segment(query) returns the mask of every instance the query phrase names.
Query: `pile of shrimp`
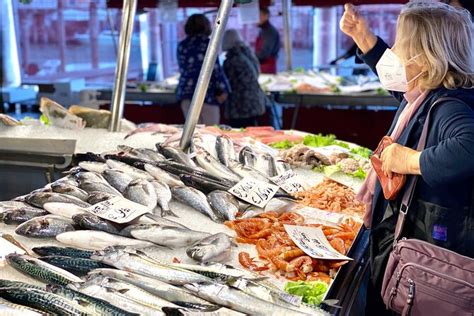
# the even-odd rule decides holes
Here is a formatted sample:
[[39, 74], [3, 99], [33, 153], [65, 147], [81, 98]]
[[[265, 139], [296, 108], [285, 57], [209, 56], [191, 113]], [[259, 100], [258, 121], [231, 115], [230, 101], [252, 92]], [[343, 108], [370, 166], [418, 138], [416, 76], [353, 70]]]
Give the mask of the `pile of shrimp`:
[[301, 200], [299, 202], [305, 205], [319, 209], [356, 216], [362, 218], [365, 211], [365, 205], [355, 199], [355, 194], [352, 189], [339, 183], [326, 178], [322, 183], [305, 191], [297, 193], [296, 197]]
[[239, 252], [239, 261], [242, 266], [253, 271], [262, 271], [269, 270], [290, 280], [301, 280], [314, 281], [319, 280], [329, 284], [332, 276], [339, 267], [348, 261], [320, 260], [312, 258], [304, 253], [291, 239], [285, 230], [284, 224], [316, 227], [320, 227], [334, 249], [345, 255], [349, 249], [359, 230], [361, 225], [351, 218], [345, 219], [339, 226], [327, 226], [319, 224], [305, 224], [302, 216], [296, 213], [288, 212], [280, 215], [275, 212], [266, 212], [254, 218], [233, 220], [225, 222], [226, 226], [234, 230], [237, 234], [236, 241], [240, 243], [254, 244], [262, 264], [260, 264], [246, 252]]

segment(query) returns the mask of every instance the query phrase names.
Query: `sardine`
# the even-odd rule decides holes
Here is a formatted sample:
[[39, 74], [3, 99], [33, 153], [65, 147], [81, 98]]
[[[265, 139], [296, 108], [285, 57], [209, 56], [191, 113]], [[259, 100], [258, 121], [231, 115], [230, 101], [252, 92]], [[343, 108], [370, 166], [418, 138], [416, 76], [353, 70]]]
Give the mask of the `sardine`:
[[61, 296], [74, 302], [82, 306], [86, 309], [88, 313], [95, 314], [103, 315], [122, 316], [138, 316], [138, 313], [132, 313], [120, 308], [115, 306], [108, 302], [104, 300], [93, 297], [72, 289], [61, 286], [55, 285], [47, 285], [47, 291]]
[[85, 230], [81, 231], [68, 232], [57, 235], [56, 238], [60, 243], [70, 246], [74, 247], [87, 249], [92, 250], [100, 250], [105, 248], [109, 246], [127, 246], [144, 247], [153, 246], [154, 244], [150, 242], [128, 238], [99, 231], [94, 231]]
[[43, 206], [45, 210], [54, 215], [60, 216], [71, 219], [74, 215], [81, 214], [87, 212], [87, 210], [74, 204], [70, 203], [63, 203], [54, 202], [50, 203], [47, 203]]
[[218, 160], [213, 157], [208, 153], [204, 151], [202, 151], [197, 154], [196, 159], [199, 165], [208, 172], [213, 175], [220, 178], [225, 179], [229, 179], [233, 181], [240, 181], [241, 177], [236, 174], [227, 167], [219, 162]]
[[74, 231], [73, 223], [71, 220], [64, 217], [53, 215], [44, 215], [46, 216], [36, 217], [19, 225], [14, 232], [20, 235], [32, 238], [43, 238], [54, 237], [62, 233], [70, 231]]
[[89, 272], [95, 269], [104, 268], [111, 268], [111, 266], [94, 260], [83, 258], [73, 258], [65, 256], [45, 256], [38, 259], [42, 261], [48, 263], [57, 267], [65, 270], [75, 275], [80, 276], [84, 276]]
[[145, 164], [144, 167], [147, 172], [157, 180], [161, 181], [165, 183], [170, 187], [183, 185], [183, 184], [177, 177], [172, 175], [158, 167], [154, 166], [150, 164]]
[[160, 206], [161, 210], [161, 217], [170, 216], [178, 217], [177, 216], [177, 215], [170, 210], [169, 203], [172, 198], [172, 194], [170, 190], [170, 188], [166, 183], [155, 180], [151, 182], [155, 190], [157, 198], [158, 205]]
[[108, 183], [96, 182], [82, 182], [79, 187], [89, 193], [94, 192], [103, 192], [116, 195], [117, 196], [122, 196], [122, 194], [116, 189], [109, 184]]
[[122, 171], [127, 174], [134, 179], [139, 179], [150, 180], [152, 179], [151, 175], [144, 171], [131, 166], [125, 163], [118, 161], [110, 159], [107, 160], [107, 165], [112, 169], [117, 169]]
[[209, 261], [218, 262], [225, 261], [229, 259], [231, 250], [232, 243], [228, 235], [222, 233], [218, 233], [202, 239], [194, 244], [186, 250], [186, 254], [191, 258], [197, 261], [202, 262], [211, 262]]
[[143, 205], [147, 207], [151, 210], [157, 205], [157, 195], [154, 187], [151, 183], [146, 180], [142, 179], [136, 179], [131, 182], [127, 187], [124, 192], [124, 197], [132, 201]]
[[219, 219], [214, 212], [209, 204], [205, 195], [200, 191], [196, 189], [189, 187], [184, 187], [179, 186], [171, 188], [173, 197], [182, 203], [187, 205], [197, 210], [203, 214], [211, 218], [215, 222], [219, 221]]
[[156, 147], [159, 153], [160, 152], [165, 157], [174, 161], [185, 165], [192, 168], [196, 168], [197, 167], [190, 157], [179, 148], [170, 146], [163, 146], [160, 144], [156, 144]]
[[139, 224], [126, 228], [134, 238], [141, 240], [146, 240], [165, 247], [174, 248], [188, 246], [210, 235], [209, 233], [180, 228], [173, 226], [168, 226], [157, 224]]
[[230, 160], [234, 160], [236, 157], [234, 147], [232, 140], [228, 137], [224, 136], [217, 136], [216, 139], [216, 149], [217, 157], [222, 164], [226, 166], [228, 166]]
[[94, 253], [91, 258], [113, 266], [119, 269], [128, 271], [144, 275], [175, 285], [180, 285], [197, 282], [208, 282], [210, 279], [202, 275], [189, 271], [172, 268], [168, 265], [161, 264], [147, 257], [147, 258], [134, 253], [130, 253], [117, 248], [110, 247], [108, 248]]
[[81, 250], [76, 248], [68, 247], [45, 246], [41, 246], [43, 247], [36, 247], [32, 248], [33, 252], [41, 256], [65, 256], [77, 258], [88, 258], [92, 255], [93, 251]]
[[37, 259], [27, 255], [10, 254], [6, 256], [7, 262], [13, 267], [20, 272], [30, 276], [36, 279], [46, 283], [50, 283], [62, 285], [66, 285], [72, 283], [80, 283], [84, 281], [73, 274], [69, 272]]
[[101, 218], [93, 214], [89, 213], [84, 213], [80, 214], [77, 214], [72, 217], [72, 220], [79, 226], [83, 229], [89, 230], [93, 230], [102, 231], [112, 234], [119, 234], [119, 229], [117, 229], [115, 225], [111, 222]]
[[0, 296], [14, 303], [31, 307], [45, 312], [49, 314], [62, 315], [72, 315], [85, 316], [89, 315], [88, 312], [79, 305], [65, 298], [58, 295], [41, 290], [32, 288], [0, 288]]
[[124, 192], [127, 187], [134, 178], [121, 170], [115, 169], [108, 169], [103, 172], [103, 177], [107, 180], [110, 185], [122, 193]]
[[81, 167], [81, 168], [88, 171], [97, 173], [102, 174], [108, 167], [106, 163], [94, 161], [82, 161], [77, 164]]
[[26, 197], [26, 202], [31, 205], [38, 207], [43, 208], [44, 204], [54, 202], [67, 203], [71, 203], [81, 207], [87, 208], [92, 205], [83, 201], [73, 196], [64, 194], [48, 192], [41, 192], [39, 193], [31, 194]]
[[216, 190], [208, 194], [207, 198], [208, 198], [209, 203], [218, 216], [219, 217], [225, 220], [235, 220], [237, 214], [239, 210], [239, 203], [237, 199], [231, 194], [225, 191]]

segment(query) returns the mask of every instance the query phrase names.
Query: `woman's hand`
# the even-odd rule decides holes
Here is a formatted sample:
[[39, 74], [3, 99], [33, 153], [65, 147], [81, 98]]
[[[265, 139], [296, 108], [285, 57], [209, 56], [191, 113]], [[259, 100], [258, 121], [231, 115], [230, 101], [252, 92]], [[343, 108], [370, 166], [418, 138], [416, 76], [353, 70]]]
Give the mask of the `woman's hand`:
[[371, 50], [375, 45], [377, 41], [377, 37], [371, 32], [365, 19], [365, 18], [360, 15], [357, 8], [351, 4], [345, 4], [344, 8], [345, 10], [343, 15], [340, 21], [340, 28], [342, 32], [353, 38], [354, 41], [364, 54]]
[[385, 148], [382, 153], [380, 158], [382, 162], [382, 170], [387, 177], [392, 178], [392, 173], [404, 174], [421, 175], [420, 166], [419, 159], [420, 161], [421, 152], [419, 152], [410, 148], [394, 143]]

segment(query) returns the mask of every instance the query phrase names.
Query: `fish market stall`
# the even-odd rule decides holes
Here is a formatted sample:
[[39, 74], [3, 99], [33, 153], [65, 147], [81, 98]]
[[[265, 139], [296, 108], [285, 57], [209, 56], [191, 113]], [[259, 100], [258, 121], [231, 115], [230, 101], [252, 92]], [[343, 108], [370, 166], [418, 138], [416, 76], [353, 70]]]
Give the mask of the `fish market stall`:
[[[90, 155], [78, 155], [77, 164], [59, 179], [13, 200], [0, 202], [1, 257], [5, 266], [0, 269], [0, 296], [15, 303], [61, 314], [71, 311], [75, 313], [130, 315], [136, 313], [147, 315], [212, 311], [219, 315], [245, 314], [266, 315], [321, 315], [326, 313], [318, 306], [340, 305], [345, 300], [334, 291], [338, 288], [348, 289], [343, 282], [360, 263], [357, 253], [362, 236], [360, 217], [364, 209], [354, 198], [354, 191], [361, 185], [369, 151], [359, 146], [341, 141], [332, 136], [276, 131], [269, 127], [227, 131], [212, 127], [199, 127], [193, 137], [193, 155], [184, 154], [178, 147], [181, 131], [153, 132], [159, 128], [149, 126], [130, 133], [126, 145], [112, 138], [107, 145], [99, 140]], [[302, 235], [311, 236], [323, 244], [320, 252], [302, 239]], [[85, 146], [79, 140], [75, 149]], [[8, 254], [16, 247], [18, 254]], [[45, 303], [40, 306], [34, 304], [38, 300]]]

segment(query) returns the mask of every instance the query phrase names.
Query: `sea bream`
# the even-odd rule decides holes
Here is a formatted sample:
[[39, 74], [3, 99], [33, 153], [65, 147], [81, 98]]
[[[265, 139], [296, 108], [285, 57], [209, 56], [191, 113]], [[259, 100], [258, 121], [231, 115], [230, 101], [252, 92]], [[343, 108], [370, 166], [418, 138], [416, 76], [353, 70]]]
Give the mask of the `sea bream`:
[[108, 169], [103, 172], [104, 179], [105, 178], [108, 182], [109, 184], [120, 192], [123, 193], [127, 187], [134, 178], [127, 173], [121, 170], [117, 169]]
[[124, 192], [124, 197], [132, 201], [145, 206], [151, 210], [157, 205], [158, 198], [154, 187], [149, 181], [142, 179], [136, 179], [131, 182], [127, 187]]
[[207, 200], [206, 196], [200, 191], [190, 187], [186, 187], [178, 186], [172, 188], [172, 193], [174, 198], [180, 202], [189, 206], [197, 210], [203, 214], [209, 217], [214, 221], [219, 221], [219, 218], [212, 209]]
[[231, 252], [232, 242], [228, 235], [223, 233], [219, 233], [204, 238], [194, 244], [190, 247], [186, 249], [186, 254], [191, 258], [199, 262], [220, 262], [228, 260]]
[[67, 203], [71, 203], [77, 205], [77, 206], [86, 208], [90, 206], [90, 204], [83, 201], [73, 196], [68, 195], [64, 194], [49, 192], [41, 192], [27, 195], [25, 199], [28, 204], [38, 207], [43, 208], [44, 204], [54, 202]]
[[70, 231], [74, 231], [73, 223], [70, 219], [63, 217], [55, 215], [46, 215], [44, 216], [36, 217], [21, 224], [16, 228], [15, 232], [16, 234], [32, 238], [43, 238], [54, 237], [62, 233]]

